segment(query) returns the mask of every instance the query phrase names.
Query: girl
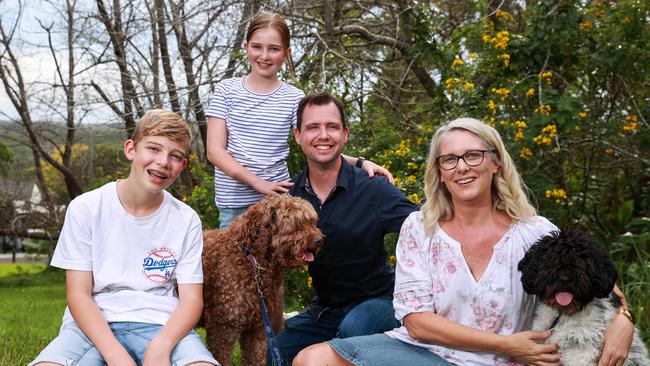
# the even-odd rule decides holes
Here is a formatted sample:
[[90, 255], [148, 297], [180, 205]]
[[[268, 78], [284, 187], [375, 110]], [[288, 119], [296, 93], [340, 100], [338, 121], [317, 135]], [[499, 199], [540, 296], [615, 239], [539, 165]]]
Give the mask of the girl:
[[[278, 73], [286, 59], [290, 73], [294, 76], [291, 56], [289, 28], [283, 18], [276, 13], [262, 13], [253, 19], [248, 29], [244, 46], [251, 71], [247, 76], [230, 78], [222, 81], [217, 85], [207, 110], [208, 120], [207, 153], [208, 159], [215, 167], [215, 200], [220, 212], [220, 228], [226, 228], [231, 221], [264, 195], [286, 193], [291, 185], [286, 160], [289, 153], [288, 135], [291, 127], [296, 125], [296, 106], [305, 93], [278, 78]], [[350, 157], [345, 157], [349, 164], [363, 166], [371, 177], [376, 173], [384, 175], [392, 182], [392, 177], [388, 171], [372, 162]]]

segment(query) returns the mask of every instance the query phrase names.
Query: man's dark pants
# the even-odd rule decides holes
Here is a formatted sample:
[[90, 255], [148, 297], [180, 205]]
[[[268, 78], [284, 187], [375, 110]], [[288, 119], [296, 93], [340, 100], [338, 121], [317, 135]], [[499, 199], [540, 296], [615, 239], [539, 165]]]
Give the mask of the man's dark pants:
[[[310, 345], [327, 341], [334, 338], [343, 338], [380, 333], [399, 327], [400, 323], [395, 318], [391, 299], [369, 299], [353, 307], [333, 308], [326, 308], [313, 304], [304, 312], [287, 320], [283, 331], [277, 335], [277, 339], [284, 362], [289, 365], [300, 350]], [[266, 364], [273, 365], [269, 358]]]

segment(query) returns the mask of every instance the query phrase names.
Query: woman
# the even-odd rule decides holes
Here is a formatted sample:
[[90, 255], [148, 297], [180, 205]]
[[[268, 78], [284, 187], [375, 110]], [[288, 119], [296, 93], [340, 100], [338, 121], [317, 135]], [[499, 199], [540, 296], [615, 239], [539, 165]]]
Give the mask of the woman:
[[[538, 216], [526, 197], [525, 188], [497, 131], [475, 119], [461, 118], [441, 126], [433, 137], [425, 177], [425, 193], [427, 200], [421, 211], [412, 213], [403, 224], [396, 250], [397, 260], [394, 305], [397, 319], [403, 323], [402, 327], [383, 334], [334, 340], [305, 349], [294, 361], [294, 365], [396, 365], [451, 365], [560, 365], [556, 344], [537, 344], [550, 336], [551, 331], [540, 332], [526, 331], [531, 325], [536, 299], [523, 291], [516, 265], [537, 238], [558, 229], [545, 218]], [[601, 365], [621, 365], [630, 346], [633, 326], [625, 316], [617, 316], [609, 330]]]

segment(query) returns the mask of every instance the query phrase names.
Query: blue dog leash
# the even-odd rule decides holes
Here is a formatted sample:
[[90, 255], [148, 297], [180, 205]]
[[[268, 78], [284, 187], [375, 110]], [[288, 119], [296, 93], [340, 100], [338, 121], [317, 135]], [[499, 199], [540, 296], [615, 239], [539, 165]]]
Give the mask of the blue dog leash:
[[246, 257], [249, 261], [253, 269], [259, 300], [262, 318], [264, 324], [264, 328], [267, 336], [267, 343], [274, 365], [280, 366], [284, 365], [279, 349], [279, 347], [268, 317], [263, 293], [260, 286], [259, 273], [260, 268], [255, 258], [251, 253], [251, 249], [248, 245], [244, 245], [243, 250]]

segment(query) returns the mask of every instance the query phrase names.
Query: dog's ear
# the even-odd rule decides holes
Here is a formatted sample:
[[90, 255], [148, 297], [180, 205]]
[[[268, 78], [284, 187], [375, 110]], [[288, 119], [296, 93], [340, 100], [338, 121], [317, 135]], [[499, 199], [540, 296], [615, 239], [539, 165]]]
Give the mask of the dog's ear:
[[522, 276], [521, 280], [525, 292], [539, 296], [544, 296], [544, 289], [546, 288], [547, 282], [552, 276], [552, 272], [555, 266], [549, 266], [549, 261], [553, 261], [558, 259], [557, 253], [558, 243], [558, 239], [560, 235], [560, 231], [554, 231], [540, 238], [532, 245], [518, 265], [518, 270], [522, 272]]
[[588, 273], [592, 282], [592, 286], [594, 297], [601, 298], [607, 297], [612, 291], [618, 277], [618, 272], [611, 258], [609, 251], [596, 240], [582, 232], [574, 230], [566, 234], [574, 241], [578, 241], [582, 243], [584, 247], [583, 253]]
[[517, 268], [522, 274], [521, 281], [525, 292], [534, 295], [542, 295], [540, 286], [538, 286], [538, 276], [541, 270], [540, 266], [545, 255], [543, 246], [539, 245], [545, 238], [541, 238], [528, 250], [524, 257], [519, 263]]

